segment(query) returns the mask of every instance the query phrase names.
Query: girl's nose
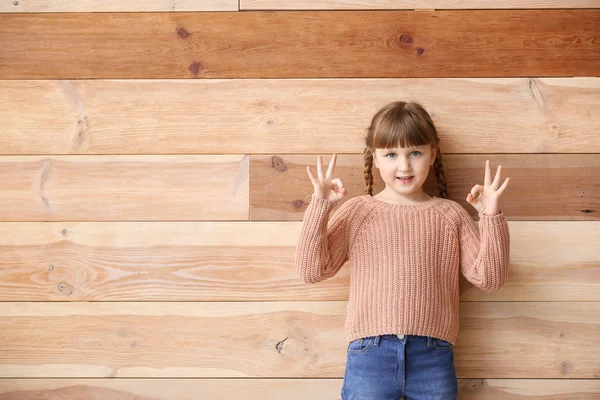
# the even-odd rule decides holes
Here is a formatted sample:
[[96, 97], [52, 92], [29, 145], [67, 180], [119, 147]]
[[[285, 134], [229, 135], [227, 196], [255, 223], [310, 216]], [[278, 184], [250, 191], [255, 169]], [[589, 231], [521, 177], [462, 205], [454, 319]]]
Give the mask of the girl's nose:
[[398, 167], [398, 171], [401, 173], [408, 173], [413, 170], [412, 169], [410, 165], [410, 163], [401, 161], [399, 166]]

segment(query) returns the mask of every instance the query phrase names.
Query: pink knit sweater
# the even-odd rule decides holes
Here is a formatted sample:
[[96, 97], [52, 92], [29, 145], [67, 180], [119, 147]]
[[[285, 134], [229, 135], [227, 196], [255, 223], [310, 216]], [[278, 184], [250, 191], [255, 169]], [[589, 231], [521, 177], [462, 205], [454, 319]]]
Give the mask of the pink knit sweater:
[[476, 286], [486, 291], [497, 291], [503, 286], [508, 275], [509, 259], [509, 230], [502, 211], [498, 215], [489, 216], [479, 213], [479, 232], [467, 211], [458, 203], [452, 200], [436, 197], [415, 205], [403, 205], [391, 204], [367, 195], [354, 197], [342, 203], [329, 222], [329, 214], [336, 203], [313, 196], [305, 213], [295, 257], [298, 275], [304, 282], [315, 283], [334, 276], [346, 262], [350, 259], [350, 284], [345, 327], [346, 340], [385, 334], [408, 334], [437, 337], [455, 344], [458, 334], [459, 272]]

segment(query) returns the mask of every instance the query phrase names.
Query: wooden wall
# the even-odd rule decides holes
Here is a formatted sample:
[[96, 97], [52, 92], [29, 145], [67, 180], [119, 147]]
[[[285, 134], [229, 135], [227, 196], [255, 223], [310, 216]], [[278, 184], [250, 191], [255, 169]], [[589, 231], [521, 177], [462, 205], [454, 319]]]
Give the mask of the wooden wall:
[[[501, 202], [511, 230], [511, 272], [505, 288], [489, 294], [461, 282], [460, 333], [454, 352], [462, 399], [596, 399], [600, 397], [600, 78], [600, 0], [405, 1], [231, 0], [180, 1], [2, 0], [0, 8], [0, 400], [74, 399], [184, 400], [193, 399], [339, 399], [344, 369], [346, 344], [343, 335], [349, 277], [347, 264], [336, 277], [316, 285], [303, 284], [296, 275], [293, 257], [302, 217], [313, 190], [303, 167], [315, 163], [317, 154], [339, 153], [337, 170], [353, 197], [362, 193], [363, 132], [375, 110], [393, 100], [416, 100], [427, 107], [440, 132], [450, 196], [477, 217], [465, 198], [470, 187], [481, 182], [486, 158], [512, 180]], [[437, 196], [432, 173], [425, 189]]]

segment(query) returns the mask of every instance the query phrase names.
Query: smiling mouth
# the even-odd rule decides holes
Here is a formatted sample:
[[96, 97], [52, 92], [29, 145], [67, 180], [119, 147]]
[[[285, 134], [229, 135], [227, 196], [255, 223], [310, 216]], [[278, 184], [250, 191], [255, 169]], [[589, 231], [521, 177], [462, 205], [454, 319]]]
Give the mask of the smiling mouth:
[[414, 177], [411, 176], [411, 177], [404, 178], [398, 177], [395, 178], [401, 182], [406, 183], [410, 183]]

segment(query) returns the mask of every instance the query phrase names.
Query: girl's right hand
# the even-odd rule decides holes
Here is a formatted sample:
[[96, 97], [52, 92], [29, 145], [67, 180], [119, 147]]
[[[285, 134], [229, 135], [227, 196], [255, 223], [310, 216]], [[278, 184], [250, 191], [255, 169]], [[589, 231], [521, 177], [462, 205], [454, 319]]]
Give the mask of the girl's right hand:
[[332, 158], [325, 176], [323, 176], [322, 167], [322, 160], [321, 156], [317, 156], [317, 171], [318, 179], [315, 179], [311, 172], [310, 166], [305, 167], [310, 178], [314, 188], [314, 195], [319, 198], [336, 202], [340, 200], [348, 194], [348, 192], [343, 186], [342, 181], [338, 178], [332, 179], [334, 169], [337, 155], [333, 154]]

